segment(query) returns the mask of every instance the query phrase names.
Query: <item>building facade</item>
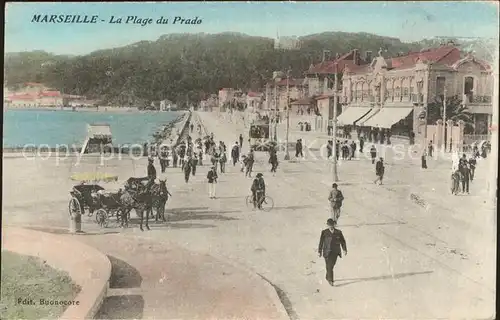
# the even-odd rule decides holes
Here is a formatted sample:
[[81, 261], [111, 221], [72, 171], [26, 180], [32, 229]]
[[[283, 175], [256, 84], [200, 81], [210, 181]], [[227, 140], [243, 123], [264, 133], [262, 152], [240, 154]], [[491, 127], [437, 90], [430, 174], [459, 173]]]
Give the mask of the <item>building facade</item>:
[[292, 102], [300, 99], [306, 97], [307, 89], [307, 85], [304, 81], [304, 79], [297, 79], [289, 77], [284, 76], [282, 72], [275, 72], [273, 81], [268, 82], [266, 86], [266, 108], [276, 110], [286, 110], [287, 105], [289, 100]]
[[246, 104], [247, 108], [251, 108], [253, 110], [262, 110], [263, 108], [264, 95], [262, 93], [256, 92], [248, 92], [246, 95]]
[[472, 124], [476, 133], [484, 132], [491, 121], [493, 84], [492, 69], [487, 63], [476, 59], [471, 54], [464, 54], [456, 47], [447, 45], [436, 48], [409, 53], [401, 56], [385, 59], [381, 53], [369, 64], [361, 66], [347, 66], [343, 73], [341, 102], [346, 106], [346, 113], [338, 118], [340, 124], [379, 128], [391, 131], [395, 125], [402, 125], [407, 127], [406, 132], [399, 132], [404, 135], [413, 133], [421, 139], [427, 139], [426, 120], [430, 108], [440, 108], [439, 104], [443, 99], [458, 96], [468, 112], [472, 113], [474, 118]]
[[4, 101], [7, 107], [20, 108], [51, 107], [63, 107], [65, 100], [61, 91], [51, 90], [42, 84], [38, 83], [30, 83], [28, 82], [20, 89], [13, 92], [8, 91], [8, 95], [5, 96]]

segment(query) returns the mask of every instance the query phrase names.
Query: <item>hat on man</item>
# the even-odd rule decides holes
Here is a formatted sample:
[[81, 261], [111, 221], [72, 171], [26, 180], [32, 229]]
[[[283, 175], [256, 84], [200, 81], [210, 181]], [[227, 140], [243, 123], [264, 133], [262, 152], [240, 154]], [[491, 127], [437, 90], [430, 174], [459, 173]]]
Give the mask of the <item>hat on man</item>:
[[339, 186], [335, 183], [333, 183], [332, 186], [332, 188], [336, 188]]
[[257, 177], [261, 177], [264, 175], [261, 173], [259, 173], [255, 176]]
[[334, 219], [329, 218], [327, 221], [327, 225], [330, 226], [336, 226], [336, 221], [332, 220]]
[[148, 161], [152, 163], [153, 161], [154, 163], [154, 159], [152, 158], [148, 158]]

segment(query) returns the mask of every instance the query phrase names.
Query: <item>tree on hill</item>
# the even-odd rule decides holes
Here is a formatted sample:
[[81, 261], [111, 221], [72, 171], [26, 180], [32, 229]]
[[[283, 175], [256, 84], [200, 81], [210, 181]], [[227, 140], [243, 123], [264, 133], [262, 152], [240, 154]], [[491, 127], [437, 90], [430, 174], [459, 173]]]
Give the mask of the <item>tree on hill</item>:
[[144, 100], [172, 100], [181, 106], [186, 100], [195, 104], [208, 94], [217, 92], [224, 87], [255, 90], [261, 90], [272, 75], [272, 71], [292, 69], [292, 77], [300, 78], [312, 63], [320, 62], [323, 49], [330, 50], [333, 58], [335, 53], [344, 53], [356, 47], [362, 52], [369, 50], [377, 52], [381, 46], [387, 48], [389, 53], [419, 49], [417, 44], [405, 44], [397, 39], [378, 36], [365, 33], [349, 33], [334, 32], [306, 36], [301, 38], [303, 44], [300, 50], [283, 51], [274, 49], [273, 38], [255, 37], [237, 33], [205, 34], [173, 34], [161, 36], [157, 41], [142, 41], [118, 48], [99, 50], [86, 55], [72, 57], [53, 55], [42, 51], [6, 54], [5, 65], [5, 80], [9, 86], [29, 81], [37, 81], [67, 93], [84, 95], [94, 98], [104, 98], [106, 102], [127, 105], [140, 103]]

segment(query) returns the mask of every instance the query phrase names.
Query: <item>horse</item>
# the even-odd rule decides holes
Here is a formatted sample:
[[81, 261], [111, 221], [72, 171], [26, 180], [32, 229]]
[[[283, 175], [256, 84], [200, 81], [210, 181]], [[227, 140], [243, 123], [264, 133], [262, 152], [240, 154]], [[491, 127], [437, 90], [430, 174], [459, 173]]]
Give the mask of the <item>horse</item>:
[[148, 230], [150, 230], [148, 222], [149, 222], [149, 214], [152, 213], [152, 201], [153, 197], [151, 191], [146, 188], [142, 188], [136, 191], [126, 187], [120, 197], [120, 202], [124, 208], [122, 212], [122, 218], [127, 226], [128, 226], [129, 215], [131, 210], [134, 209], [140, 218], [140, 230], [143, 231], [144, 211], [146, 211], [146, 221], [145, 225]]
[[165, 214], [165, 205], [171, 195], [168, 190], [166, 186], [166, 180], [159, 180], [158, 184], [155, 183], [151, 188], [152, 203], [152, 207], [156, 209], [155, 221], [157, 222], [160, 216], [164, 222], [166, 221]]

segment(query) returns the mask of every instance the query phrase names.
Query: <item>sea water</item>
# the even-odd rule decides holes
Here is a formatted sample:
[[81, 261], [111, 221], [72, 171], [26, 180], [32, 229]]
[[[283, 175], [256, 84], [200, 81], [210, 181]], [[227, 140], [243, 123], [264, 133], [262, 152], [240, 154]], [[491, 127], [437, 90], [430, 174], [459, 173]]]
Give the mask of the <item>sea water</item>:
[[152, 140], [152, 134], [168, 123], [173, 121], [183, 113], [177, 112], [126, 112], [114, 111], [102, 112], [82, 111], [20, 110], [4, 110], [3, 133], [3, 148], [22, 147], [30, 144], [38, 146], [45, 145], [52, 147], [59, 145], [70, 145], [82, 146], [87, 136], [87, 124], [97, 123], [110, 125], [113, 138], [113, 145], [142, 143]]

